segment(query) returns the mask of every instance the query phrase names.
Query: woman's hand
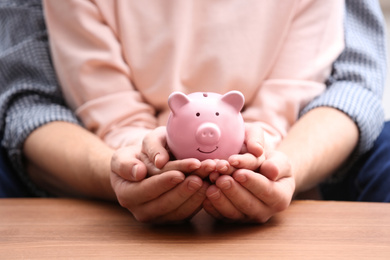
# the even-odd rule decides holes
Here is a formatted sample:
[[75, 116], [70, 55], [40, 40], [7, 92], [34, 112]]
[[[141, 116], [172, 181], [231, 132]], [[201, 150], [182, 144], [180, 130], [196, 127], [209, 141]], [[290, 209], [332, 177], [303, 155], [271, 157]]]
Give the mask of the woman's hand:
[[210, 181], [214, 184], [220, 175], [230, 175], [238, 169], [246, 169], [255, 171], [259, 169], [260, 166], [264, 160], [264, 133], [260, 123], [245, 123], [245, 136], [244, 143], [240, 152], [240, 154], [231, 155], [227, 160], [217, 160], [216, 162], [215, 171], [210, 174]]

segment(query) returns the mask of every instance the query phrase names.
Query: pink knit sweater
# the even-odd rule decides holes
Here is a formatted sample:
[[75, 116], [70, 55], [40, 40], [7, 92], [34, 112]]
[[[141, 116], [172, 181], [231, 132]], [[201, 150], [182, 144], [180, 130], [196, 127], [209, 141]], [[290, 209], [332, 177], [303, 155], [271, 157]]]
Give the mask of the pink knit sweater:
[[168, 113], [167, 98], [172, 91], [181, 91], [187, 93], [202, 91], [224, 93], [231, 90], [239, 90], [244, 94], [246, 101], [243, 116], [246, 122], [261, 121], [266, 132], [267, 145], [273, 147], [284, 137], [291, 126], [297, 120], [300, 109], [324, 90], [324, 82], [329, 75], [332, 63], [343, 49], [343, 1], [337, 0], [320, 1], [316, 0], [231, 0], [227, 1], [213, 0], [169, 0], [165, 1], [151, 0], [69, 0], [63, 1], [45, 0], [44, 5], [55, 67], [67, 101], [88, 128], [114, 148], [131, 144], [139, 144], [145, 134], [152, 129], [166, 123]]

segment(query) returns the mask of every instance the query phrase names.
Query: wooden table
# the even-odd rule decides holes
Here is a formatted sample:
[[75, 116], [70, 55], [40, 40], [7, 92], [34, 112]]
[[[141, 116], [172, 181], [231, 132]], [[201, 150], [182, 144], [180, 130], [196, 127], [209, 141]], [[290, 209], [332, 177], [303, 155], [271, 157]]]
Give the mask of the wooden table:
[[272, 218], [267, 224], [258, 225], [223, 224], [215, 221], [203, 212], [199, 213], [191, 222], [177, 225], [154, 226], [136, 222], [128, 211], [114, 204], [84, 200], [62, 199], [0, 199], [0, 259], [76, 259], [80, 258], [127, 259], [278, 259], [320, 259], [324, 258], [339, 259], [390, 259], [390, 204], [307, 201], [294, 201], [288, 209]]

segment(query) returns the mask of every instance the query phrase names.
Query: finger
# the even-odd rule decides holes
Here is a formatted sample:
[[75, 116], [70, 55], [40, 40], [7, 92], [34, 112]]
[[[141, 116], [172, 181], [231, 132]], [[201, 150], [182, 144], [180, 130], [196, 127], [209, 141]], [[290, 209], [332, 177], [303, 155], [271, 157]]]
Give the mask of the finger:
[[148, 202], [154, 200], [175, 187], [180, 183], [184, 182], [185, 178], [184, 174], [176, 171], [172, 171], [157, 175], [145, 179], [139, 182], [133, 182], [127, 181], [122, 178], [114, 173], [110, 175], [113, 188], [116, 194], [121, 205], [127, 208], [131, 209], [140, 205]]
[[175, 170], [188, 174], [200, 168], [201, 164], [199, 160], [191, 158], [187, 159], [170, 161], [165, 164], [162, 168], [158, 168], [153, 164], [155, 163], [150, 162], [148, 156], [144, 154], [140, 154], [140, 158], [146, 166], [149, 176], [151, 176], [163, 173], [163, 172]]
[[190, 197], [175, 210], [174, 211], [167, 214], [160, 218], [164, 222], [166, 222], [179, 221], [191, 218], [192, 217], [202, 209], [202, 206], [203, 202], [206, 198], [206, 191], [209, 186], [208, 182], [203, 182], [203, 184], [201, 188], [194, 194]]
[[[232, 220], [240, 220], [245, 218], [245, 217], [231, 202], [225, 195], [222, 191], [220, 187], [216, 184], [217, 185], [211, 185], [208, 189], [206, 193], [206, 195], [208, 199], [213, 206], [214, 210], [214, 211], [211, 212], [215, 214], [217, 213], [225, 218]], [[230, 178], [232, 177], [225, 175], [220, 177], [217, 181], [217, 183], [220, 179], [224, 177], [232, 179]]]
[[215, 183], [218, 178], [219, 178], [220, 175], [221, 174], [216, 171], [213, 172], [209, 174], [209, 179], [211, 183]]
[[264, 131], [263, 131], [261, 123], [257, 122], [253, 123], [250, 123], [246, 124], [245, 138], [245, 142], [247, 150], [250, 153], [257, 157], [259, 157], [263, 154], [264, 150]]
[[192, 172], [195, 171], [201, 167], [201, 162], [197, 159], [193, 158], [189, 158], [187, 159], [170, 161], [160, 170], [164, 171], [177, 170], [187, 174]]
[[221, 174], [229, 175], [233, 173], [236, 169], [233, 167], [232, 166], [228, 161], [224, 160], [218, 160], [216, 164], [216, 171]]
[[152, 131], [151, 133], [147, 134], [143, 140], [142, 147], [142, 152], [148, 156], [149, 161], [153, 163], [157, 168], [161, 168], [169, 161], [170, 157], [168, 152], [166, 148], [166, 128], [163, 126], [161, 126]]
[[264, 163], [260, 166], [259, 172], [271, 180], [277, 180], [282, 178], [291, 176], [291, 165], [286, 155], [282, 153], [278, 152], [272, 152], [267, 155], [266, 161], [265, 159]]
[[206, 198], [203, 202], [203, 209], [210, 215], [216, 219], [222, 219], [224, 218], [216, 209], [208, 198]]
[[246, 154], [242, 154], [234, 155], [230, 156], [228, 160], [229, 163], [236, 168], [243, 168], [251, 170], [257, 170], [264, 161], [265, 160], [265, 156], [263, 155], [259, 157], [253, 156], [255, 155], [248, 153], [244, 153]]
[[240, 170], [233, 173], [233, 178], [245, 188], [249, 192], [256, 198], [261, 201], [272, 211], [269, 212], [278, 212], [287, 208], [291, 200], [294, 189], [294, 182], [292, 177], [288, 177], [277, 180], [279, 181], [274, 181], [270, 180], [266, 177], [261, 174], [255, 173], [251, 171], [244, 170]]
[[[231, 203], [237, 212], [239, 212], [243, 217], [240, 219], [246, 222], [252, 222], [263, 223], [267, 221], [272, 215], [272, 209], [255, 195], [247, 188], [239, 183], [229, 176], [224, 176], [218, 179], [216, 184], [221, 190], [224, 195]], [[266, 179], [263, 175], [257, 174], [263, 178]], [[250, 172], [246, 170], [237, 170], [242, 171]], [[252, 172], [254, 176], [256, 173]]]
[[276, 165], [274, 161], [270, 160], [266, 161], [265, 161], [263, 165], [260, 168], [259, 172], [266, 177], [271, 180], [274, 181], [277, 179], [278, 179], [280, 171], [278, 165]]
[[[183, 182], [179, 184], [174, 188], [160, 195], [159, 197], [149, 201], [150, 202], [142, 204], [142, 212], [137, 216], [144, 222], [149, 222], [155, 220], [155, 216], [160, 216], [161, 218], [159, 221], [177, 220], [179, 218], [185, 218], [191, 215], [193, 211], [198, 209], [201, 205], [201, 201], [195, 195], [194, 200], [198, 202], [194, 205], [184, 203], [197, 193], [204, 185], [202, 180], [197, 176], [188, 176]], [[179, 210], [182, 205], [185, 205], [183, 209]], [[202, 201], [205, 197], [200, 196]], [[161, 176], [160, 174], [155, 176]], [[202, 194], [202, 191], [199, 193]]]
[[145, 178], [147, 171], [146, 167], [137, 157], [138, 153], [138, 149], [134, 147], [126, 147], [116, 151], [113, 155], [111, 159], [111, 171], [119, 175], [124, 179], [131, 181], [139, 181]]
[[213, 172], [216, 170], [216, 161], [211, 159], [207, 159], [207, 160], [202, 161], [200, 167], [192, 173], [203, 179], [207, 177]]

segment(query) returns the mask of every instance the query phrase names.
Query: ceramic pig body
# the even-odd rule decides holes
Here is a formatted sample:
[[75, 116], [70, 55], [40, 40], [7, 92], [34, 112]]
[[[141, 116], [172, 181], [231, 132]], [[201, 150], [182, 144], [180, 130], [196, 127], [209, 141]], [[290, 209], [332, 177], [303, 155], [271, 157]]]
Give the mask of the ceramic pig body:
[[240, 112], [244, 104], [244, 97], [240, 91], [231, 91], [223, 95], [209, 92], [198, 92], [187, 95], [180, 92], [175, 92], [170, 95], [168, 102], [171, 112], [167, 125], [167, 144], [176, 159], [192, 158], [196, 158], [200, 160], [211, 159], [227, 159], [231, 155], [239, 153], [242, 147], [244, 141], [245, 133], [244, 121]]

